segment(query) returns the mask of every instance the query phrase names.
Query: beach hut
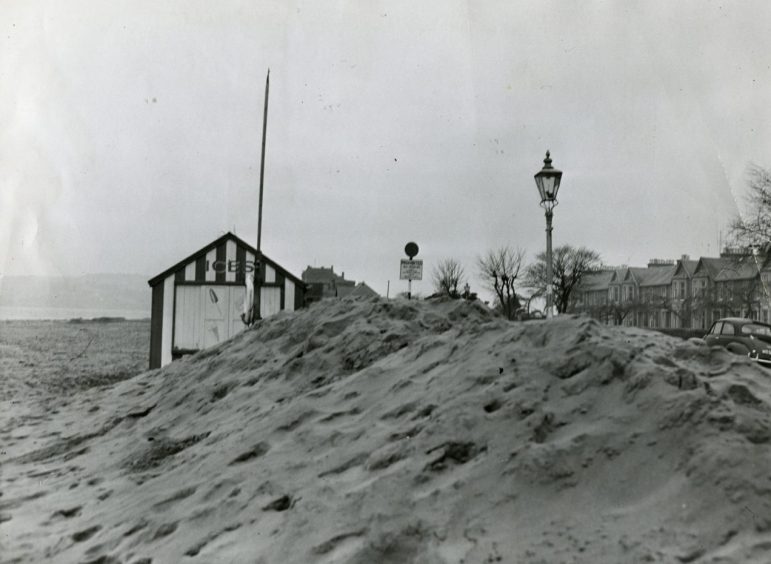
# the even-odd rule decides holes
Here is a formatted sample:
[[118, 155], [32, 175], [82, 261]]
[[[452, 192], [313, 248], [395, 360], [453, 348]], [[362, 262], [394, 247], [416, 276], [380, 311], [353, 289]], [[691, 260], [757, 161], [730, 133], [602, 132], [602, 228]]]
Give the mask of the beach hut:
[[[252, 276], [255, 269], [256, 249], [229, 232], [147, 281], [152, 290], [150, 359], [150, 368], [158, 368], [185, 354], [189, 354], [226, 340], [246, 328], [240, 316], [244, 311], [246, 295], [246, 276]], [[259, 283], [260, 314], [263, 318], [283, 310], [295, 310], [305, 303], [305, 283], [263, 254]]]

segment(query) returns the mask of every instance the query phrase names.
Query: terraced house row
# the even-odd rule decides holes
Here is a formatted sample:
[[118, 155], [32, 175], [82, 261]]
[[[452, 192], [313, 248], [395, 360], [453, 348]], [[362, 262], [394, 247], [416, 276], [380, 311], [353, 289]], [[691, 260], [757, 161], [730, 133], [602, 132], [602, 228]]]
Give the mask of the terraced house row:
[[687, 254], [676, 260], [652, 259], [646, 267], [634, 267], [606, 268], [586, 275], [574, 294], [571, 311], [588, 314], [606, 324], [656, 328], [678, 328], [707, 329], [718, 318], [733, 316], [771, 322], [771, 248], [726, 248], [718, 258], [704, 257], [692, 261]]

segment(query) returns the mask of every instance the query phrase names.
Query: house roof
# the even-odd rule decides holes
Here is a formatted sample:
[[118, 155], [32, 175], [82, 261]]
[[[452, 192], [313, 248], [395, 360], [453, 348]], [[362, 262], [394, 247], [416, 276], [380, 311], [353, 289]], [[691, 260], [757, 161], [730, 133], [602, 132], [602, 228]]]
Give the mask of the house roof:
[[348, 295], [349, 297], [364, 298], [375, 297], [380, 295], [365, 283], [360, 281], [356, 286], [352, 292]]
[[627, 266], [622, 268], [614, 269], [612, 272], [612, 276], [609, 284], [619, 284], [623, 282], [627, 272], [629, 268]]
[[302, 279], [308, 283], [328, 283], [334, 280], [338, 284], [355, 284], [353, 281], [345, 280], [344, 277], [334, 272], [334, 267], [332, 266], [328, 268], [322, 267], [313, 267], [309, 266], [302, 272]]
[[663, 286], [667, 286], [671, 284], [673, 276], [677, 267], [674, 265], [668, 265], [664, 266], [654, 266], [643, 269], [639, 269], [638, 281], [641, 287]]
[[761, 269], [761, 263], [753, 260], [744, 260], [740, 261], [732, 261], [720, 270], [715, 277], [715, 281], [732, 280], [743, 280], [755, 278], [759, 273]]
[[645, 278], [646, 274], [647, 268], [643, 267], [629, 267], [626, 271], [624, 279], [625, 282], [631, 280], [639, 285]]
[[706, 275], [713, 279], [724, 266], [729, 263], [730, 259], [724, 258], [701, 257], [698, 262], [696, 269], [694, 271], [694, 275]]
[[337, 297], [346, 297], [351, 295], [354, 290], [356, 285], [354, 281], [346, 281], [343, 283], [335, 283], [334, 289], [335, 287]]
[[745, 256], [741, 257], [728, 257], [714, 258], [702, 257], [699, 261], [694, 274], [705, 274], [712, 279], [716, 281], [739, 280], [751, 279], [758, 275], [761, 268], [761, 264], [757, 257], [751, 256]]
[[614, 271], [609, 270], [607, 271], [592, 272], [586, 274], [581, 282], [581, 289], [584, 291], [594, 291], [607, 290], [608, 287], [614, 275]]
[[688, 278], [692, 277], [696, 268], [698, 264], [698, 260], [687, 260], [678, 260], [675, 272], [672, 277], [676, 277], [680, 275], [684, 275]]
[[[208, 252], [229, 240], [233, 241], [255, 255], [257, 255], [256, 249], [229, 231], [205, 246], [149, 280], [148, 284], [152, 287], [158, 284], [169, 275], [184, 267], [189, 263], [207, 254]], [[277, 263], [262, 253], [262, 261], [269, 264], [275, 269], [294, 282], [305, 288], [305, 283], [300, 279], [282, 267]]]

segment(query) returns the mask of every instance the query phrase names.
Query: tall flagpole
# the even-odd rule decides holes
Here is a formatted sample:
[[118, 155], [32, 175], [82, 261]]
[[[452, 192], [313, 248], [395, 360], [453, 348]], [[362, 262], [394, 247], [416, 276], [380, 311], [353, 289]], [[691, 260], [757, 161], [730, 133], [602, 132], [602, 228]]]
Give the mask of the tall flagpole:
[[252, 319], [255, 320], [260, 319], [261, 285], [263, 277], [263, 271], [261, 245], [263, 198], [265, 161], [267, 120], [268, 110], [269, 88], [269, 79], [270, 71], [268, 68], [265, 89], [262, 140], [259, 197], [257, 243], [256, 249], [257, 253], [254, 274], [254, 309]]

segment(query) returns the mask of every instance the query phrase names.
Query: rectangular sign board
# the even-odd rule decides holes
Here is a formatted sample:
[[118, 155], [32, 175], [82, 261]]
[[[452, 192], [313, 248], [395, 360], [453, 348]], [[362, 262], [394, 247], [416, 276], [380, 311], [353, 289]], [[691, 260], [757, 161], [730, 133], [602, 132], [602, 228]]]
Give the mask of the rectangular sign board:
[[400, 266], [400, 280], [422, 280], [423, 261], [419, 259], [413, 260], [402, 259]]

